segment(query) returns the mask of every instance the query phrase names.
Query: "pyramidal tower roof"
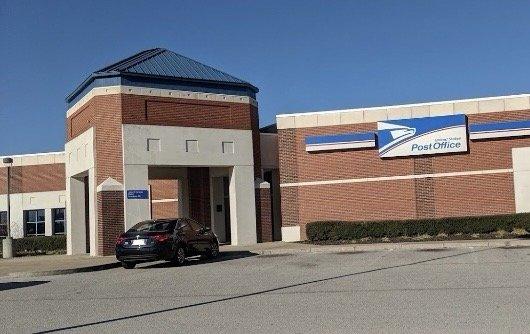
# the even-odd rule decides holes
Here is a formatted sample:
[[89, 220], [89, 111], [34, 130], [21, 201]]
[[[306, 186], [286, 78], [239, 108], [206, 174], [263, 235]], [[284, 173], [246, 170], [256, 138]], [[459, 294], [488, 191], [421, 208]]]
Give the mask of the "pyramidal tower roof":
[[248, 83], [242, 80], [209, 66], [166, 49], [160, 48], [156, 48], [143, 51], [99, 70], [95, 72], [99, 74], [104, 73], [127, 73], [176, 78], [201, 80], [243, 84]]
[[[162, 48], [154, 48], [145, 50], [98, 70], [94, 72], [65, 99], [69, 103], [82, 93], [87, 87], [94, 86], [93, 82], [99, 78], [109, 78], [124, 77], [135, 78], [136, 82], [140, 81], [144, 84], [150, 81], [165, 82], [166, 84], [172, 81], [176, 82], [193, 84], [195, 86], [202, 84], [209, 86], [214, 85], [221, 85], [239, 87], [244, 87], [254, 95], [259, 91], [256, 87], [245, 81], [214, 68], [169, 50]], [[109, 84], [109, 79], [105, 81]]]

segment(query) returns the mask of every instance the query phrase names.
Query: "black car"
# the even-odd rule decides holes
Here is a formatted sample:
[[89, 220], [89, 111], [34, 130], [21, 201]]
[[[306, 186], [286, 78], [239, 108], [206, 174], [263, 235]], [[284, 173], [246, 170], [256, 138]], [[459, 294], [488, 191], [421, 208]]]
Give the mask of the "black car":
[[189, 256], [201, 255], [210, 258], [214, 258], [218, 256], [219, 252], [219, 244], [217, 238], [210, 228], [203, 225], [189, 218], [177, 218], [173, 219], [167, 219], [149, 220], [141, 222], [137, 224], [117, 238], [116, 245], [116, 257], [125, 269], [133, 269], [137, 263], [162, 260], [172, 261], [177, 265], [182, 265]]

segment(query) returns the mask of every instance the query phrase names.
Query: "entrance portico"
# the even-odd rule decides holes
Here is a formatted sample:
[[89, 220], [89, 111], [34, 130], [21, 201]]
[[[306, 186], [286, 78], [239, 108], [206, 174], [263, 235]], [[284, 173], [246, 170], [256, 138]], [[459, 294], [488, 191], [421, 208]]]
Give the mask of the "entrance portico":
[[268, 192], [255, 186], [264, 184], [261, 166], [260, 139], [257, 103], [255, 99], [257, 88], [242, 80], [164, 49], [155, 49], [145, 51], [95, 72], [68, 97], [66, 158], [67, 184], [68, 254], [87, 253], [94, 255], [113, 254], [116, 237], [138, 222], [148, 219], [167, 217], [189, 217], [213, 228], [223, 242], [239, 245], [253, 244], [259, 241], [272, 239], [272, 217], [261, 218], [262, 212], [270, 216]]
[[[126, 194], [129, 190], [149, 190], [149, 179], [164, 178], [178, 179], [178, 185], [188, 185], [179, 187], [179, 215], [189, 216], [211, 227], [216, 215], [212, 215], [211, 211], [213, 198], [210, 194], [213, 179], [218, 183], [219, 177], [226, 176], [229, 180], [230, 216], [230, 238], [233, 244], [251, 244], [256, 242], [254, 187], [254, 169], [251, 130], [215, 129], [141, 125], [123, 125], [124, 151], [124, 187], [126, 191], [125, 206], [125, 228], [129, 228], [140, 221], [151, 218], [151, 205], [150, 198], [132, 198]], [[189, 196], [198, 192], [198, 196]], [[201, 198], [201, 192], [207, 195]], [[206, 201], [208, 205], [200, 205]]]

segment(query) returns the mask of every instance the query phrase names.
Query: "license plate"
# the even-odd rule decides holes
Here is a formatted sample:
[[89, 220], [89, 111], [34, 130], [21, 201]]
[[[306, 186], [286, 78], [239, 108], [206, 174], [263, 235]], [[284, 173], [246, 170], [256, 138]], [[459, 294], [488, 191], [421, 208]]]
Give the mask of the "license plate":
[[146, 240], [144, 239], [135, 239], [137, 240], [132, 240], [132, 245], [135, 246], [139, 246], [144, 245], [146, 244]]

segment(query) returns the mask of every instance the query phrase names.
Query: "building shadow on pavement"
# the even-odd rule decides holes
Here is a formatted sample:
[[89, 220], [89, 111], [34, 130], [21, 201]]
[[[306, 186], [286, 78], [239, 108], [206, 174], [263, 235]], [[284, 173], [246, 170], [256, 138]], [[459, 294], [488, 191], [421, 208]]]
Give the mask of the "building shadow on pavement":
[[[238, 259], [256, 256], [259, 254], [248, 251], [221, 251], [218, 257], [214, 259], [204, 259], [198, 256], [188, 258], [188, 260], [185, 266], [202, 265], [212, 263], [223, 262]], [[158, 262], [150, 265], [139, 267], [136, 269], [143, 269], [162, 268], [177, 267], [170, 262]]]
[[49, 281], [29, 281], [25, 282], [14, 282], [0, 283], [0, 291], [4, 291], [9, 290], [23, 288], [28, 287], [49, 283]]

